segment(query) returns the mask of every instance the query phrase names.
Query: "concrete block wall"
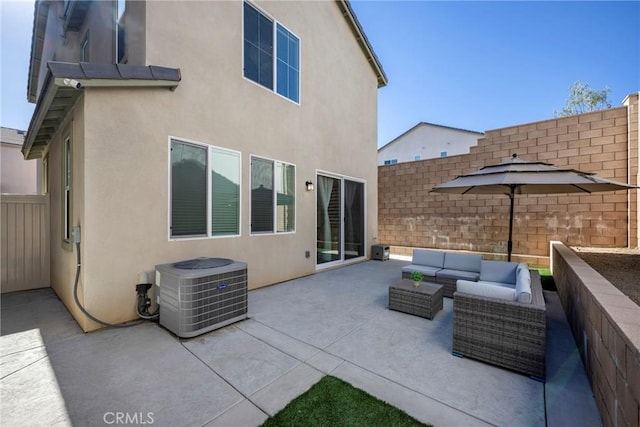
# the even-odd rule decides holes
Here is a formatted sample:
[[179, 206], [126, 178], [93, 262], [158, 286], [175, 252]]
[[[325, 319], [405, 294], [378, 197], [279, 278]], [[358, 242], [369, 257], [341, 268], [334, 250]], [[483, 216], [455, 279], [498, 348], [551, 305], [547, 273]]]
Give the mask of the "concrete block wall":
[[551, 262], [553, 275], [557, 290], [585, 366], [602, 419], [605, 426], [623, 426], [636, 427], [640, 425], [640, 307], [633, 302], [587, 264], [569, 248], [560, 242], [551, 242]]
[[[639, 92], [628, 96], [623, 103], [628, 109], [627, 119], [628, 123], [628, 129], [629, 153], [628, 157], [629, 161], [629, 182], [637, 186], [640, 182], [640, 159], [638, 155], [639, 151], [639, 137], [640, 123]], [[636, 241], [636, 245], [640, 245], [640, 232], [638, 210], [640, 210], [640, 198], [638, 198], [638, 192], [631, 192], [629, 202], [630, 202], [629, 217], [629, 230], [630, 242]]]
[[[393, 253], [401, 253], [412, 247], [423, 247], [480, 252], [500, 258], [506, 256], [508, 234], [509, 198], [505, 195], [453, 195], [429, 193], [433, 186], [488, 165], [502, 162], [515, 153], [524, 160], [539, 160], [559, 166], [595, 173], [601, 177], [634, 184], [638, 183], [638, 120], [629, 120], [629, 112], [638, 112], [638, 94], [627, 98], [624, 106], [585, 114], [537, 122], [488, 131], [469, 154], [383, 166], [378, 168], [378, 242], [391, 245]], [[637, 190], [586, 194], [516, 196], [514, 216], [514, 259], [548, 264], [549, 240], [561, 240], [571, 245], [611, 247], [634, 247], [638, 245], [637, 224]], [[629, 223], [632, 218], [635, 222], [632, 228]]]

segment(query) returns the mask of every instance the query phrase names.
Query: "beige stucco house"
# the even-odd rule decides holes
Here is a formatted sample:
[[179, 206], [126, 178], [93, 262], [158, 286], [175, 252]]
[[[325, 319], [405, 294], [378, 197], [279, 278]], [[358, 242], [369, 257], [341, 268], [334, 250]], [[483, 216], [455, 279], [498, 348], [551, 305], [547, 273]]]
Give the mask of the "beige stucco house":
[[77, 259], [74, 229], [79, 226], [81, 265], [78, 290], [80, 303], [95, 317], [114, 324], [134, 319], [135, 287], [142, 271], [152, 278], [155, 265], [199, 257], [222, 257], [247, 262], [250, 290], [312, 273], [320, 269], [366, 259], [377, 232], [377, 89], [387, 83], [385, 75], [348, 2], [178, 1], [127, 1], [36, 1], [28, 91], [29, 100], [37, 104], [23, 148], [25, 159], [45, 159], [50, 201], [51, 245], [51, 285], [86, 332], [100, 326], [83, 315], [72, 298]]
[[21, 153], [21, 149], [24, 139], [25, 131], [1, 126], [0, 133], [0, 193], [5, 194], [10, 194], [33, 195], [41, 193], [41, 178], [40, 173], [41, 169], [40, 160], [25, 160]]

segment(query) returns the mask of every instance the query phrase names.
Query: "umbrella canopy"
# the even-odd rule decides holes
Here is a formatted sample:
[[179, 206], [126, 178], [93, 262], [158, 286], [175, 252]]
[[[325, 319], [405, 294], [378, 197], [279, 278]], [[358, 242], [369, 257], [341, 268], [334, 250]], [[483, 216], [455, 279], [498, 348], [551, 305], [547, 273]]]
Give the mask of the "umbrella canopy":
[[551, 164], [537, 161], [527, 161], [519, 159], [515, 153], [512, 158], [500, 164], [487, 166], [468, 174], [459, 176], [448, 182], [436, 186], [430, 191], [435, 192], [457, 194], [504, 194], [510, 196], [510, 213], [508, 251], [508, 260], [511, 261], [512, 245], [512, 235], [514, 200], [516, 194], [537, 194], [593, 192], [611, 191], [638, 188], [624, 183], [620, 183], [597, 177], [593, 173], [583, 172], [573, 169], [565, 169], [557, 167]]

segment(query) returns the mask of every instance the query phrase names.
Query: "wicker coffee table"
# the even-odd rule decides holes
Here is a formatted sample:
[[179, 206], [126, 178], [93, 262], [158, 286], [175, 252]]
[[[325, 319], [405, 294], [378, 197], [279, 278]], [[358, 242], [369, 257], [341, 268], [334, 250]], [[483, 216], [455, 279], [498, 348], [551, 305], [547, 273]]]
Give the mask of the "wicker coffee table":
[[422, 282], [419, 287], [415, 287], [413, 280], [403, 279], [389, 287], [389, 309], [411, 314], [430, 319], [434, 317], [436, 313], [442, 309], [443, 305], [443, 286], [430, 283]]

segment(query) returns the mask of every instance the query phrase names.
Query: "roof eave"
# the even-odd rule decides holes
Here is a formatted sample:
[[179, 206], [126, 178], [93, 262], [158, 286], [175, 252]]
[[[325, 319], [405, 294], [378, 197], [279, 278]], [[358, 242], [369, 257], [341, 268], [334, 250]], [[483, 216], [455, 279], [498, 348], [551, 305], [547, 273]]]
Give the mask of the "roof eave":
[[104, 88], [109, 87], [119, 87], [123, 88], [130, 87], [163, 87], [171, 89], [175, 89], [179, 85], [180, 81], [166, 80], [142, 80], [98, 79], [74, 79], [59, 77], [54, 78], [54, 84], [59, 87], [70, 87], [79, 90], [88, 87], [100, 87]]
[[42, 158], [46, 153], [51, 140], [68, 114], [84, 91], [85, 87], [104, 88], [162, 87], [173, 90], [179, 85], [181, 77], [178, 69], [173, 70], [177, 80], [157, 79], [122, 79], [80, 78], [66, 77], [58, 74], [54, 75], [50, 70], [54, 63], [50, 63], [43, 89], [37, 103], [21, 150], [26, 160]]
[[28, 79], [27, 84], [27, 98], [28, 102], [35, 103], [37, 99], [37, 89], [41, 65], [41, 61], [44, 42], [44, 38], [46, 29], [46, 22], [48, 14], [49, 5], [46, 1], [37, 0], [34, 6], [34, 15], [30, 58]]
[[336, 0], [336, 1], [353, 32], [356, 39], [377, 77], [378, 88], [384, 87], [388, 84], [388, 80], [380, 62], [377, 57], [362, 28], [353, 10], [350, 5], [348, 0]]

